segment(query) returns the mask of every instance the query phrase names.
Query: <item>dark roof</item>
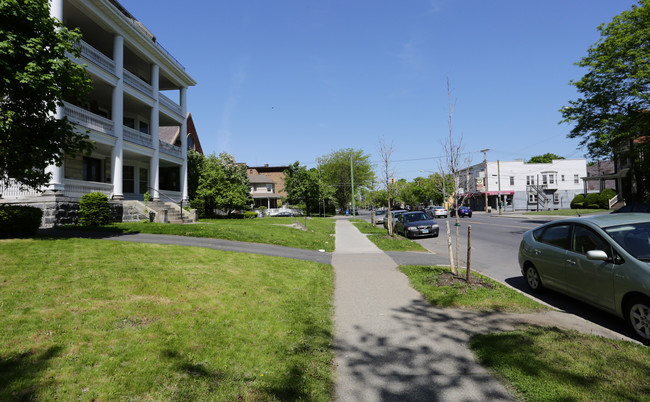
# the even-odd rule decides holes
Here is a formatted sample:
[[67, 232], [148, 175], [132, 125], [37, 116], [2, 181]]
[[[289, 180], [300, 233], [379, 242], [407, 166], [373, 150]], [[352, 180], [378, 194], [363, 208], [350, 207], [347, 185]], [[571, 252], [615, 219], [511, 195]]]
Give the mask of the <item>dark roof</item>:
[[249, 175], [248, 177], [250, 182], [252, 183], [259, 184], [265, 184], [263, 183], [271, 184], [275, 184], [275, 181], [268, 177], [269, 176], [259, 175]]

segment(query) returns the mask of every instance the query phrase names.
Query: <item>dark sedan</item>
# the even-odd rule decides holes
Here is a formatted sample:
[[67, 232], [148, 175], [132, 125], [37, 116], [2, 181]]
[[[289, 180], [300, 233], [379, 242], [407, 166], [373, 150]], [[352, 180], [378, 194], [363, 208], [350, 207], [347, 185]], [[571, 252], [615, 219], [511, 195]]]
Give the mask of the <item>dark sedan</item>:
[[529, 287], [534, 291], [549, 288], [576, 298], [623, 318], [636, 336], [646, 344], [650, 344], [650, 217], [645, 213], [619, 213], [573, 218], [551, 222], [526, 232], [521, 242], [519, 253], [519, 265]]
[[437, 237], [439, 234], [439, 227], [437, 223], [428, 216], [425, 212], [419, 211], [413, 212], [406, 212], [399, 215], [395, 223], [395, 231], [401, 234], [407, 238], [420, 237], [418, 236]]

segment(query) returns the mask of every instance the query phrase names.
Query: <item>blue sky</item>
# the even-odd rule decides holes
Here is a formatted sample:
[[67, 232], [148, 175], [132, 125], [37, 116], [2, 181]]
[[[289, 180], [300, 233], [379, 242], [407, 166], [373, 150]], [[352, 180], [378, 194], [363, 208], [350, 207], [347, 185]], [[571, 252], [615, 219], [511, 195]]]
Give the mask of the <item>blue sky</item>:
[[381, 160], [378, 150], [380, 140], [392, 145], [395, 177], [410, 179], [428, 174], [421, 171], [438, 170], [443, 141], [449, 136], [447, 78], [451, 85], [453, 135], [462, 138], [463, 148], [476, 164], [484, 158], [480, 150], [489, 147], [488, 160], [514, 160], [550, 152], [569, 158], [584, 158], [585, 151], [578, 148], [578, 141], [565, 138], [572, 126], [561, 124], [560, 108], [578, 95], [569, 83], [587, 73], [574, 65], [600, 37], [596, 27], [637, 3], [631, 0], [548, 0], [544, 1], [500, 0], [231, 0], [119, 0], [122, 4], [154, 33], [160, 43], [180, 61], [198, 84], [188, 90], [188, 103], [205, 153], [227, 152], [248, 165], [287, 165], [297, 161], [312, 167], [318, 157], [342, 148], [363, 149], [374, 163]]

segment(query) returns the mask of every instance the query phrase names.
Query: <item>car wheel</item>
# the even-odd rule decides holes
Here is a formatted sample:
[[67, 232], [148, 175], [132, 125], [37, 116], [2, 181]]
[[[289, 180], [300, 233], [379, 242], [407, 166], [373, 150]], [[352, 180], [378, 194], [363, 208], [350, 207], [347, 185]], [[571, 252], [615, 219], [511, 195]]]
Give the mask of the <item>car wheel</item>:
[[642, 296], [636, 296], [626, 303], [625, 314], [626, 321], [628, 326], [636, 338], [645, 344], [650, 346], [650, 298]]
[[532, 264], [528, 264], [525, 269], [525, 275], [527, 284], [530, 289], [535, 292], [540, 292], [543, 288], [540, 277], [537, 270]]

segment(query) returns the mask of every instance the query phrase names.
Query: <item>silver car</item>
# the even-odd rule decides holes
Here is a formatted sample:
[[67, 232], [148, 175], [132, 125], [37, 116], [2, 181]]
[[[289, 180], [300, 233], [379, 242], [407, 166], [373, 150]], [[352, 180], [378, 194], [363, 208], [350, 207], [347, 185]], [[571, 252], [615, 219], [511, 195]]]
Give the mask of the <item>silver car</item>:
[[548, 288], [581, 300], [623, 318], [636, 337], [646, 344], [650, 344], [650, 215], [642, 213], [621, 213], [574, 218], [551, 222], [526, 232], [523, 236], [519, 250], [519, 264], [530, 290], [537, 291]]

